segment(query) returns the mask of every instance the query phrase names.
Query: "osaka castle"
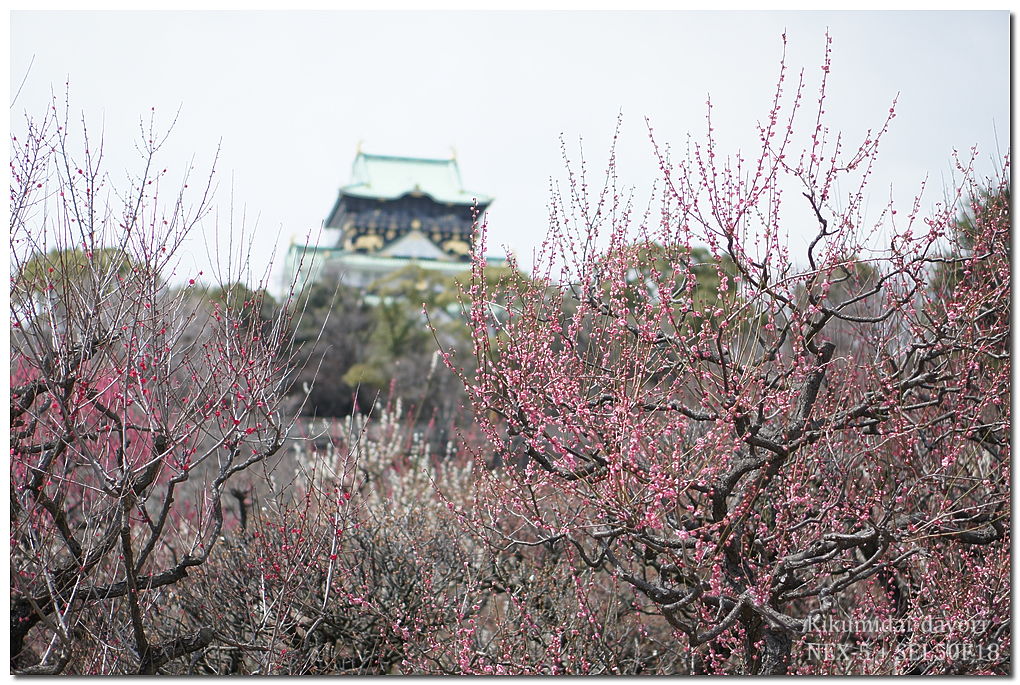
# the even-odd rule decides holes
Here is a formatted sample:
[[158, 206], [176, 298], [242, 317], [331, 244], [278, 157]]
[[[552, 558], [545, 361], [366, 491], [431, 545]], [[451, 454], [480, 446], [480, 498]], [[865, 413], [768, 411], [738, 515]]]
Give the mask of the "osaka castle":
[[[325, 221], [319, 245], [301, 245], [292, 241], [287, 254], [285, 279], [289, 282], [297, 276], [297, 287], [322, 279], [340, 279], [347, 286], [365, 287], [377, 279], [410, 264], [449, 275], [461, 274], [469, 268], [474, 225], [492, 202], [492, 197], [464, 189], [456, 157], [437, 159], [367, 154], [359, 150], [353, 163], [350, 182], [339, 189], [338, 196]], [[506, 261], [499, 258], [486, 258], [493, 266]]]

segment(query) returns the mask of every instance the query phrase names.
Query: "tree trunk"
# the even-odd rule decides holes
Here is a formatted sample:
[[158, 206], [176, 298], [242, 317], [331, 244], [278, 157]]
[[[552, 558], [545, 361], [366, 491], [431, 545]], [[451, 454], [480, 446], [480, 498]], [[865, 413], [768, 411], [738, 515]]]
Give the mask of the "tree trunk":
[[778, 628], [772, 628], [766, 625], [761, 633], [764, 640], [764, 648], [760, 661], [757, 675], [769, 676], [774, 675], [786, 675], [789, 667], [792, 647], [792, 639], [785, 630]]
[[760, 616], [754, 615], [745, 621], [746, 646], [745, 675], [763, 676], [786, 675], [789, 667], [792, 648], [792, 639], [786, 631], [781, 628], [773, 628], [763, 621]]

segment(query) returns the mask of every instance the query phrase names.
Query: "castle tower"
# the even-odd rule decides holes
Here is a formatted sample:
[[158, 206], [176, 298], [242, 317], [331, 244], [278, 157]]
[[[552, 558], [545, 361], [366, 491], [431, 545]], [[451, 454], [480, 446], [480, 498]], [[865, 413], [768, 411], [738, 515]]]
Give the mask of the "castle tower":
[[291, 244], [286, 265], [289, 277], [299, 270], [304, 281], [336, 273], [349, 286], [364, 287], [379, 277], [413, 263], [425, 269], [456, 275], [467, 269], [472, 245], [473, 226], [492, 202], [492, 198], [463, 188], [456, 158], [434, 159], [367, 154], [359, 150], [352, 166], [351, 182], [340, 188], [337, 199], [325, 222], [326, 232], [336, 235], [335, 244], [326, 248]]

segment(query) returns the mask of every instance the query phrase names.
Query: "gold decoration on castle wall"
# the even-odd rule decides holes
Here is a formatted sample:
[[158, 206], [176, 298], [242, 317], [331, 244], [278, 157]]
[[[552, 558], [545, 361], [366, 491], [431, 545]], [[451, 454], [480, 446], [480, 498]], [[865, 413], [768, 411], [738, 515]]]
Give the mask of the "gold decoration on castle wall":
[[357, 250], [375, 251], [383, 247], [383, 240], [380, 236], [373, 234], [364, 234], [357, 237], [353, 244], [353, 248]]
[[450, 254], [458, 256], [467, 256], [470, 252], [470, 247], [468, 243], [462, 240], [456, 239], [444, 241], [441, 246], [444, 251]]

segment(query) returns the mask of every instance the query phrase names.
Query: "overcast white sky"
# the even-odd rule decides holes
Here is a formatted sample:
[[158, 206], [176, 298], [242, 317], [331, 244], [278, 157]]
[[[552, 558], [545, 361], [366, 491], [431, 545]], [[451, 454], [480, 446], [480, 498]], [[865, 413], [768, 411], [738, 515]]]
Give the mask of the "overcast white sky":
[[[559, 135], [572, 144], [583, 136], [587, 158], [602, 165], [619, 110], [625, 118], [619, 151], [622, 179], [644, 189], [656, 169], [643, 123], [649, 116], [661, 141], [681, 146], [688, 131], [703, 134], [706, 94], [713, 96], [716, 135], [726, 151], [753, 144], [754, 123], [765, 115], [777, 73], [784, 28], [789, 38], [788, 65], [806, 68], [812, 82], [819, 75], [826, 27], [833, 37], [829, 121], [855, 138], [882, 120], [894, 96], [899, 93], [898, 115], [884, 147], [876, 188], [894, 187], [895, 197], [908, 204], [923, 176], [939, 189], [951, 173], [951, 151], [979, 145], [982, 173], [994, 172], [994, 157], [1009, 147], [1010, 101], [1009, 12], [673, 12], [485, 12], [59, 12], [12, 12], [10, 76], [12, 95], [27, 73], [27, 81], [11, 111], [11, 127], [18, 132], [24, 112], [42, 112], [51, 94], [69, 81], [73, 111], [83, 111], [93, 131], [104, 130], [109, 168], [116, 178], [138, 162], [132, 151], [140, 117], [154, 107], [165, 124], [181, 109], [163, 165], [182, 171], [194, 156], [197, 171], [208, 167], [219, 140], [219, 226], [211, 218], [203, 227], [207, 237], [223, 229], [232, 187], [235, 210], [255, 236], [254, 267], [265, 268], [276, 249], [277, 272], [289, 240], [317, 231], [348, 177], [358, 141], [371, 153], [445, 157], [455, 147], [466, 188], [495, 196], [489, 215], [492, 252], [505, 243], [527, 262], [546, 230], [549, 177], [562, 177]], [[187, 248], [195, 269], [209, 269], [209, 253], [197, 240]]]

